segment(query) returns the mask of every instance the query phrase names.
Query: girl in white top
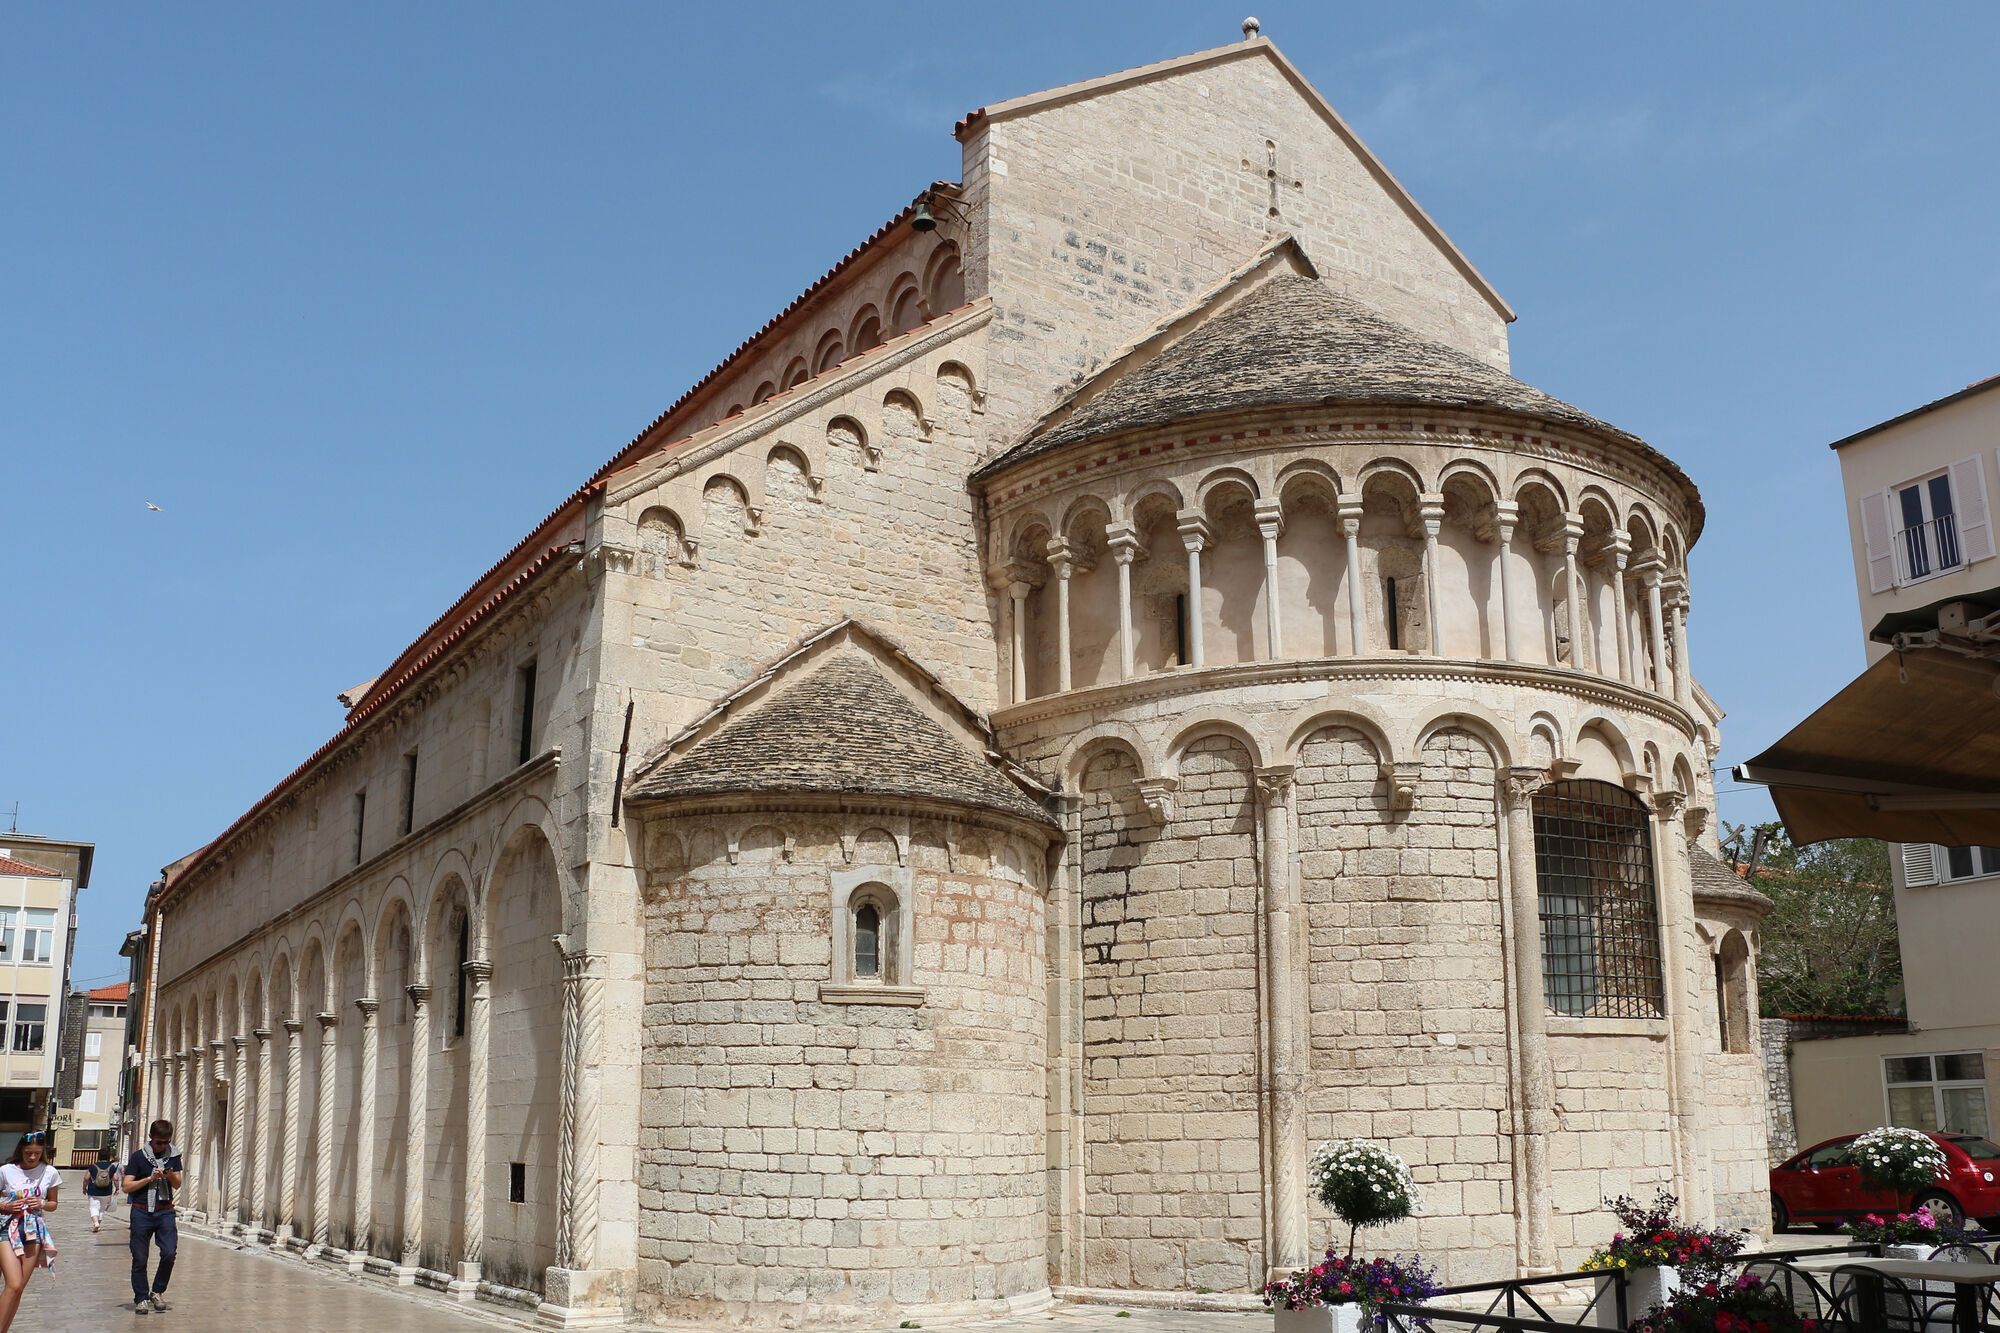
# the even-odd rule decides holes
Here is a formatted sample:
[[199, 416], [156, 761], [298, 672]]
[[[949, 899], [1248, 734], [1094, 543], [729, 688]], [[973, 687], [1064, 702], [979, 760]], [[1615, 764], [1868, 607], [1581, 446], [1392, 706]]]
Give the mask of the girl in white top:
[[55, 1251], [44, 1217], [58, 1207], [59, 1174], [46, 1161], [47, 1134], [37, 1132], [24, 1135], [7, 1164], [0, 1166], [0, 1238], [0, 1276], [4, 1276], [4, 1288], [0, 1288], [0, 1333], [8, 1333], [29, 1279], [36, 1267], [52, 1264]]

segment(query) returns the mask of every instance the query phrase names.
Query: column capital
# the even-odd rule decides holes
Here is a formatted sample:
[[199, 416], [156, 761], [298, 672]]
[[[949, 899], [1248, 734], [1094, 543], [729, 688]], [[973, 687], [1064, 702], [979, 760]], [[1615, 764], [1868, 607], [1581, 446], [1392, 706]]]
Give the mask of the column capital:
[[209, 1041], [207, 1044], [209, 1050], [216, 1055], [220, 1055], [224, 1048], [225, 1043], [222, 1039], [218, 1038]]
[[1144, 556], [1146, 552], [1133, 525], [1127, 522], [1118, 522], [1106, 526], [1106, 542], [1118, 564], [1128, 566], [1136, 559]]
[[1709, 807], [1690, 804], [1685, 812], [1684, 819], [1685, 835], [1691, 842], [1700, 837], [1709, 825], [1713, 812]]
[[1017, 558], [1006, 562], [994, 568], [991, 574], [991, 584], [996, 590], [1007, 592], [1017, 600], [1024, 598], [1029, 590], [1041, 583], [1045, 577], [1042, 571], [1045, 567], [1024, 559]]
[[1177, 515], [1177, 528], [1186, 550], [1198, 552], [1203, 550], [1213, 537], [1213, 529], [1202, 511], [1189, 509], [1180, 511]]
[[1079, 567], [1081, 563], [1074, 545], [1065, 538], [1056, 537], [1050, 539], [1045, 549], [1046, 558], [1059, 579], [1068, 579]]
[[471, 981], [482, 984], [490, 980], [493, 973], [493, 966], [489, 960], [482, 958], [466, 960], [461, 966], [462, 973]]
[[363, 1017], [364, 1023], [372, 1020], [378, 1012], [380, 1005], [379, 999], [375, 997], [358, 997], [352, 1002]]
[[428, 984], [420, 983], [413, 983], [406, 987], [406, 992], [412, 1004], [420, 1008], [428, 1002], [431, 994], [431, 988]]
[[301, 1020], [294, 1018], [282, 1019], [282, 1027], [288, 1036], [295, 1036], [300, 1034], [303, 1028]]
[[1268, 801], [1281, 801], [1287, 798], [1295, 779], [1295, 765], [1283, 764], [1257, 768], [1253, 775], [1261, 796]]
[[248, 1037], [240, 1035], [233, 1035], [228, 1039], [234, 1050], [240, 1054], [248, 1043]]
[[1510, 543], [1520, 518], [1519, 504], [1511, 501], [1500, 501], [1495, 504], [1495, 521], [1501, 543], [1505, 544]]
[[1545, 769], [1525, 765], [1506, 768], [1502, 780], [1502, 787], [1509, 809], [1527, 806], [1532, 799], [1550, 780], [1549, 772]]
[[329, 1011], [322, 1011], [317, 1014], [316, 1018], [323, 1030], [330, 1030], [338, 1027], [340, 1019], [337, 1012]]
[[1664, 564], [1656, 554], [1649, 553], [1630, 564], [1630, 571], [1650, 590], [1658, 589], [1663, 585]]
[[269, 1041], [273, 1034], [272, 1030], [267, 1027], [258, 1027], [252, 1031], [251, 1035], [261, 1044]]
[[1440, 493], [1423, 493], [1419, 495], [1418, 515], [1428, 536], [1437, 537], [1445, 512], [1444, 496]]
[[1358, 493], [1344, 493], [1336, 496], [1336, 517], [1343, 521], [1358, 524], [1364, 514], [1364, 497]]
[[1566, 557], [1575, 555], [1585, 530], [1583, 519], [1579, 514], [1567, 513], [1563, 516], [1561, 531], [1564, 553]]
[[1267, 540], [1275, 540], [1282, 532], [1284, 525], [1284, 515], [1281, 501], [1274, 499], [1257, 500], [1253, 506], [1253, 516], [1261, 535]]
[[1390, 803], [1393, 810], [1406, 811], [1413, 807], [1422, 764], [1406, 761], [1393, 763], [1381, 763], [1379, 770], [1382, 777], [1389, 787]]
[[1170, 777], [1142, 777], [1136, 781], [1135, 786], [1140, 799], [1151, 816], [1157, 821], [1164, 824], [1173, 818], [1173, 800], [1178, 784], [1177, 779]]
[[1677, 788], [1668, 787], [1654, 791], [1650, 798], [1653, 811], [1664, 822], [1671, 824], [1681, 820], [1686, 811], [1688, 803], [1688, 795]]

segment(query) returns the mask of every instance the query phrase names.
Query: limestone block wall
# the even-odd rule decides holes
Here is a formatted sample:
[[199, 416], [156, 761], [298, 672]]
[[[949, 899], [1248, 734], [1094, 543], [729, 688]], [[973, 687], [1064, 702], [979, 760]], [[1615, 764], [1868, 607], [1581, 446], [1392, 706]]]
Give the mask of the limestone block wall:
[[1760, 1021], [1759, 1030], [1765, 1085], [1764, 1091], [1768, 1110], [1767, 1145], [1770, 1162], [1774, 1164], [1791, 1156], [1799, 1147], [1793, 1104], [1790, 1065], [1790, 1023], [1782, 1018], [1767, 1018]]
[[[1046, 1291], [1044, 881], [1041, 838], [990, 825], [895, 814], [762, 812], [678, 816], [651, 822], [644, 834], [645, 1015], [639, 1181], [638, 1309], [649, 1317], [776, 1326], [976, 1310], [1029, 1301]], [[906, 908], [909, 950], [905, 987], [835, 991], [835, 893], [871, 883], [886, 886]]]
[[1255, 53], [975, 125], [963, 136], [965, 186], [987, 209], [978, 211], [966, 275], [973, 295], [991, 294], [996, 308], [995, 414], [1021, 428], [1040, 415], [1060, 387], [1228, 273], [1277, 233], [1296, 233], [1329, 282], [1410, 327], [1503, 367], [1508, 364], [1505, 318], [1474, 287], [1274, 62]]
[[[1580, 1021], [1553, 1026], [1549, 1043], [1561, 1132], [1550, 1146], [1557, 1240], [1566, 1257], [1580, 1260], [1586, 1251], [1608, 1241], [1617, 1223], [1602, 1207], [1602, 1200], [1624, 1194], [1647, 1199], [1658, 1189], [1674, 1189], [1669, 1061], [1666, 1024], [1656, 1020]], [[1563, 1035], [1559, 1026], [1596, 1029], [1577, 1035]], [[1640, 1029], [1627, 1036], [1618, 1029]]]

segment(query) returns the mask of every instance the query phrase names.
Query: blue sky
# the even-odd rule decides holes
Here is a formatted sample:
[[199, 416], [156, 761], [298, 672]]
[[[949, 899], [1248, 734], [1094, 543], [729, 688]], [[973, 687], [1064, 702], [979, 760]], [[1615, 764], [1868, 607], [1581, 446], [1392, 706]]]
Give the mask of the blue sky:
[[[22, 830], [97, 842], [75, 975], [123, 975], [116, 949], [158, 867], [210, 838], [339, 726], [338, 690], [372, 675], [481, 570], [680, 391], [926, 183], [960, 172], [951, 121], [979, 104], [1236, 39], [1241, 9], [1157, 2], [1126, 5], [889, 6], [378, 4], [13, 7], [0, 34], [0, 471], [7, 489], [0, 711], [0, 812], [19, 800]], [[1516, 307], [1515, 373], [1649, 439], [1682, 463], [1705, 490], [1710, 522], [1693, 555], [1696, 672], [1727, 709], [1725, 760], [1753, 754], [1863, 665], [1832, 439], [2000, 370], [2000, 271], [1990, 253], [2000, 211], [1990, 53], [2000, 46], [2000, 8], [1969, 5], [1259, 4], [1264, 26]], [[1724, 782], [1724, 819], [1767, 818], [1769, 804]]]

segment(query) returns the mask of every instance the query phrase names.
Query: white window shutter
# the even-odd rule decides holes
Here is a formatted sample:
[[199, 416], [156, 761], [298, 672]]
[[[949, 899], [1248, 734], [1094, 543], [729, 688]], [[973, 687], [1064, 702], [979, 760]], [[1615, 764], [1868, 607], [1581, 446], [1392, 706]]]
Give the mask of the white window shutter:
[[1896, 585], [1894, 553], [1892, 542], [1888, 491], [1884, 490], [1862, 496], [1859, 502], [1871, 592], [1883, 592]]
[[1915, 887], [1934, 885], [1938, 882], [1936, 863], [1937, 848], [1930, 844], [1901, 844], [1901, 850], [1906, 886]]
[[1976, 457], [1951, 465], [1950, 473], [1962, 558], [1969, 564], [1991, 557], [1996, 553], [1981, 459]]

